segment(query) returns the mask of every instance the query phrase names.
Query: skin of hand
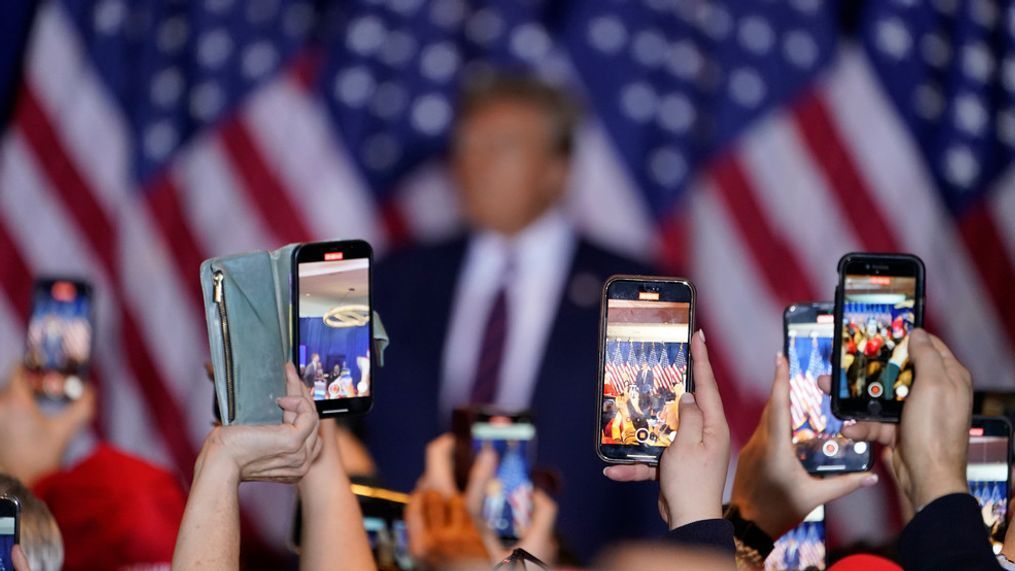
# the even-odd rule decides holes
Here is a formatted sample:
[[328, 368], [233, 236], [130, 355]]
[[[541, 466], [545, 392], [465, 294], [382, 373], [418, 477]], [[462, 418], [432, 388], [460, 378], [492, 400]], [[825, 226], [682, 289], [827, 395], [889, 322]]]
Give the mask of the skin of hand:
[[456, 490], [453, 472], [454, 438], [446, 433], [427, 445], [425, 469], [405, 509], [405, 521], [408, 532], [410, 551], [414, 558], [432, 568], [486, 564], [491, 560], [484, 540], [469, 511], [464, 497]]
[[1008, 525], [1001, 552], [1008, 560], [1015, 560], [1015, 525], [1013, 525], [1013, 515], [1015, 515], [1015, 498], [1009, 502], [1007, 514], [1008, 520]]
[[19, 367], [13, 370], [7, 385], [0, 393], [0, 471], [16, 477], [28, 486], [43, 476], [58, 469], [67, 447], [76, 433], [91, 421], [95, 413], [96, 401], [94, 388], [86, 382], [82, 397], [68, 403], [60, 412], [54, 415], [43, 413], [39, 407], [28, 382], [30, 373]]
[[936, 499], [952, 493], [968, 493], [965, 471], [968, 453], [968, 435], [972, 413], [972, 383], [970, 375], [941, 340], [921, 329], [915, 329], [910, 333], [908, 349], [916, 374], [898, 424], [862, 422], [843, 428], [843, 435], [856, 440], [876, 441], [893, 448], [893, 464], [900, 487], [917, 511]]
[[316, 409], [304, 391], [303, 386], [292, 365], [287, 363], [285, 370], [287, 395], [276, 400], [283, 411], [283, 423], [278, 425], [236, 425], [215, 427], [207, 438], [196, 463], [194, 479], [179, 532], [173, 558], [172, 569], [235, 570], [239, 564], [239, 509], [238, 488], [241, 481], [267, 481], [291, 483], [305, 475], [321, 448], [318, 432], [319, 421]]
[[704, 333], [700, 330], [691, 339], [695, 391], [681, 396], [679, 403], [679, 426], [675, 440], [662, 454], [658, 468], [642, 464], [609, 466], [604, 471], [604, 475], [615, 481], [637, 481], [658, 479], [660, 486], [660, 511], [670, 530], [693, 522], [722, 517], [722, 497], [730, 456], [730, 435], [717, 385], [709, 360]]
[[326, 419], [320, 422], [319, 437], [322, 444], [320, 453], [298, 485], [303, 517], [300, 559], [300, 569], [304, 571], [333, 569], [336, 561], [341, 561], [343, 569], [355, 571], [366, 571], [376, 569], [368, 538], [363, 527], [362, 515], [358, 501], [352, 492], [346, 470], [339, 435], [341, 429], [334, 420]]
[[796, 527], [810, 512], [819, 506], [848, 494], [861, 487], [872, 486], [879, 482], [876, 474], [866, 472], [823, 478], [810, 475], [797, 458], [792, 444], [791, 425], [789, 365], [781, 351], [776, 357], [774, 378], [771, 395], [757, 427], [738, 457], [730, 503], [736, 505], [745, 519], [752, 521], [773, 539]]
[[15, 544], [12, 549], [12, 564], [15, 571], [31, 571], [29, 563], [20, 545]]

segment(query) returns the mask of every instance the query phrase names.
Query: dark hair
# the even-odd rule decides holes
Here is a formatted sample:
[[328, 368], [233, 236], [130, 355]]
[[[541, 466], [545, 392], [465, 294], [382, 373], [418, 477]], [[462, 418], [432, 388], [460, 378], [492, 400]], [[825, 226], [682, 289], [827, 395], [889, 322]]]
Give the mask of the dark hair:
[[554, 151], [566, 157], [571, 155], [574, 145], [575, 131], [580, 115], [577, 105], [569, 94], [560, 88], [531, 75], [512, 73], [486, 73], [475, 77], [463, 84], [458, 97], [458, 113], [457, 120], [460, 124], [477, 111], [490, 104], [507, 100], [519, 102], [539, 108], [547, 117], [552, 126], [552, 147]]

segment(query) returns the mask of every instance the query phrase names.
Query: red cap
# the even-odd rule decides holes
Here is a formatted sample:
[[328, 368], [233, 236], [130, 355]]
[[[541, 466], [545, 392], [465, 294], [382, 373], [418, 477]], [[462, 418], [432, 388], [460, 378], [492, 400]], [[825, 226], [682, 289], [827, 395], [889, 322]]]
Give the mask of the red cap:
[[167, 471], [103, 444], [98, 446], [90, 456], [71, 469], [47, 476], [34, 486], [35, 493], [48, 505], [60, 528], [65, 546], [65, 570], [118, 570], [141, 565], [170, 563], [186, 501], [183, 490], [176, 478]]

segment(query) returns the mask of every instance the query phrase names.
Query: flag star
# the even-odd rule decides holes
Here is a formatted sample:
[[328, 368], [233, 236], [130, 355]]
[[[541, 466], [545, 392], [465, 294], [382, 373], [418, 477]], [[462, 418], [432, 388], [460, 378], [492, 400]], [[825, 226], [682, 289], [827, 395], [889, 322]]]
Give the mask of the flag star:
[[980, 171], [980, 165], [973, 153], [966, 145], [956, 145], [948, 148], [945, 152], [944, 160], [945, 178], [951, 183], [956, 186], [968, 189], [972, 186], [979, 175]]
[[674, 92], [663, 97], [659, 105], [657, 120], [662, 127], [678, 134], [686, 133], [695, 120], [696, 116], [695, 108], [687, 98], [681, 92]]
[[819, 12], [822, 7], [823, 0], [790, 0], [790, 4], [797, 10], [802, 13], [809, 15], [813, 15]]
[[552, 42], [542, 26], [534, 22], [529, 22], [517, 26], [511, 35], [510, 46], [513, 53], [519, 58], [532, 62], [542, 60], [551, 49]]
[[448, 41], [444, 41], [439, 43], [431, 44], [425, 47], [420, 58], [420, 65], [422, 74], [431, 81], [438, 82], [446, 81], [452, 77], [460, 66], [460, 57], [457, 49], [454, 44]]
[[935, 8], [942, 13], [949, 16], [953, 15], [958, 8], [959, 0], [933, 0], [932, 2]]
[[370, 56], [382, 46], [385, 42], [386, 31], [383, 23], [378, 17], [371, 15], [366, 15], [353, 20], [348, 27], [346, 39], [347, 47], [352, 51], [362, 56]]
[[178, 140], [178, 134], [172, 123], [164, 119], [150, 125], [145, 129], [143, 137], [143, 147], [148, 158], [155, 161], [159, 161], [167, 157], [176, 145]]
[[260, 25], [266, 23], [276, 16], [279, 8], [279, 0], [246, 0], [246, 8], [245, 15], [248, 22], [253, 25]]
[[198, 43], [198, 59], [202, 66], [211, 69], [219, 67], [230, 57], [233, 48], [233, 44], [232, 40], [226, 31], [222, 29], [215, 29], [201, 36]]
[[606, 54], [613, 55], [622, 50], [627, 39], [627, 31], [623, 24], [614, 16], [600, 16], [592, 21], [589, 26], [588, 33], [588, 40], [592, 46]]
[[998, 137], [1001, 142], [1011, 147], [1015, 147], [1015, 110], [1011, 109], [1007, 109], [998, 113], [997, 126]]
[[699, 26], [706, 35], [713, 40], [720, 41], [726, 38], [729, 34], [733, 26], [733, 20], [728, 11], [719, 4], [711, 3], [703, 3], [698, 6], [697, 18], [697, 22]]
[[371, 135], [364, 141], [363, 148], [363, 158], [366, 165], [373, 170], [378, 171], [382, 171], [391, 167], [396, 164], [401, 154], [401, 148], [399, 143], [394, 137], [384, 132]]
[[742, 47], [751, 52], [757, 55], [763, 55], [769, 51], [774, 41], [774, 33], [767, 21], [760, 17], [756, 16], [750, 16], [741, 20], [738, 32], [738, 38]]
[[747, 68], [740, 68], [733, 71], [730, 76], [729, 83], [731, 95], [734, 101], [745, 107], [755, 107], [759, 105], [766, 95], [766, 88], [765, 84], [759, 75], [755, 70]]
[[631, 50], [633, 59], [640, 64], [647, 67], [656, 67], [664, 61], [668, 44], [664, 36], [655, 30], [641, 30], [635, 34], [631, 44]]
[[229, 9], [235, 4], [235, 0], [204, 0], [204, 8], [210, 12], [219, 14], [223, 13]]
[[914, 106], [918, 114], [925, 119], [929, 121], [933, 121], [939, 118], [944, 108], [944, 99], [939, 89], [933, 85], [927, 84], [920, 84], [914, 91]]
[[263, 40], [255, 43], [245, 48], [242, 58], [242, 68], [244, 76], [250, 80], [254, 80], [262, 78], [269, 72], [274, 69], [278, 62], [279, 58], [277, 51], [270, 41]]
[[811, 34], [801, 30], [795, 30], [786, 34], [783, 43], [783, 49], [784, 57], [791, 63], [798, 68], [803, 69], [807, 69], [811, 67], [816, 63], [819, 53], [819, 49]]
[[404, 109], [408, 101], [408, 95], [405, 89], [397, 82], [390, 81], [383, 83], [377, 87], [376, 92], [372, 100], [371, 109], [378, 117], [389, 120], [398, 116]]
[[907, 56], [910, 50], [912, 43], [912, 37], [908, 29], [898, 18], [890, 17], [879, 21], [876, 26], [876, 43], [879, 49], [883, 52], [897, 60], [901, 60]]
[[475, 12], [469, 19], [466, 24], [466, 34], [469, 39], [475, 43], [481, 45], [491, 45], [504, 31], [504, 21], [498, 12], [493, 7], [485, 7]]
[[151, 89], [150, 97], [155, 104], [163, 108], [169, 108], [176, 104], [182, 94], [184, 87], [184, 79], [182, 74], [178, 68], [174, 67], [170, 67], [163, 70], [156, 74], [151, 83], [150, 89]]
[[434, 92], [420, 97], [413, 104], [411, 118], [413, 126], [423, 134], [433, 136], [440, 134], [450, 123], [452, 113], [450, 105], [444, 97]]
[[213, 120], [224, 109], [226, 96], [219, 84], [210, 80], [202, 83], [194, 88], [190, 96], [190, 113], [195, 119], [205, 122]]
[[112, 35], [119, 32], [127, 17], [127, 9], [122, 0], [103, 0], [95, 5], [93, 18], [95, 29], [101, 33], [108, 35]]
[[951, 59], [951, 48], [948, 42], [941, 37], [941, 35], [935, 32], [929, 32], [922, 37], [920, 49], [924, 60], [929, 64], [935, 67], [942, 68], [948, 65]]
[[981, 136], [984, 132], [989, 118], [986, 107], [978, 97], [969, 93], [965, 93], [957, 97], [955, 101], [955, 122], [958, 129], [972, 136]]
[[381, 48], [379, 59], [386, 64], [393, 67], [400, 67], [410, 62], [417, 48], [416, 40], [402, 30], [392, 30], [387, 36], [384, 44]]
[[1002, 65], [1002, 69], [1001, 76], [1004, 87], [1010, 94], [1015, 94], [1015, 57], [1010, 56], [1006, 57]]
[[963, 70], [966, 75], [977, 82], [984, 83], [989, 81], [994, 70], [995, 64], [993, 56], [987, 47], [981, 42], [978, 42], [965, 45], [962, 51]]
[[172, 53], [180, 49], [186, 42], [189, 34], [189, 30], [187, 20], [181, 16], [175, 16], [166, 19], [159, 27], [157, 34], [157, 44], [159, 49], [165, 53]]
[[669, 187], [677, 184], [685, 177], [687, 170], [687, 165], [686, 160], [680, 152], [670, 146], [664, 146], [656, 149], [649, 154], [648, 165], [649, 171], [653, 179], [660, 185]]
[[466, 7], [461, 0], [436, 0], [431, 4], [430, 13], [430, 21], [436, 25], [449, 29], [454, 28], [460, 25], [464, 18], [466, 13]]
[[315, 15], [313, 6], [307, 3], [301, 2], [297, 2], [286, 7], [283, 16], [283, 30], [286, 36], [294, 39], [303, 37], [308, 31], [313, 23]]
[[974, 22], [986, 29], [990, 29], [995, 26], [999, 18], [997, 5], [994, 0], [972, 0], [969, 4], [970, 14]]
[[620, 95], [620, 101], [621, 107], [626, 116], [638, 122], [645, 122], [652, 118], [656, 111], [657, 101], [657, 95], [649, 84], [641, 81], [629, 84], [624, 87]]
[[683, 40], [671, 46], [667, 55], [667, 69], [677, 77], [686, 80], [691, 80], [697, 76], [702, 68], [703, 62], [703, 58], [699, 50], [694, 43], [687, 40]]
[[341, 102], [350, 107], [360, 107], [373, 94], [375, 86], [374, 79], [368, 70], [361, 66], [357, 66], [343, 71], [336, 76], [334, 88], [335, 97]]
[[406, 17], [412, 16], [420, 7], [422, 4], [423, 0], [388, 0], [388, 5], [391, 10]]

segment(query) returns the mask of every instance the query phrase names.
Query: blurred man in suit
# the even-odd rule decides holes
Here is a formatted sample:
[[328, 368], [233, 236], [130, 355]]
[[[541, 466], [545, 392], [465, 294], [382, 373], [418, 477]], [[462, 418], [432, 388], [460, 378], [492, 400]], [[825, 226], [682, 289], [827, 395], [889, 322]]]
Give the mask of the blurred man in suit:
[[366, 436], [382, 475], [390, 485], [408, 491], [421, 472], [425, 443], [449, 428], [451, 411], [462, 404], [490, 404], [508, 411], [533, 410], [537, 426], [537, 465], [560, 469], [563, 479], [559, 525], [564, 540], [584, 559], [608, 540], [661, 532], [653, 486], [620, 486], [607, 481], [593, 447], [597, 409], [597, 339], [600, 289], [606, 277], [616, 273], [647, 273], [644, 267], [603, 250], [578, 236], [559, 208], [568, 180], [576, 113], [565, 94], [532, 78], [499, 76], [470, 87], [461, 95], [451, 154], [451, 166], [469, 233], [444, 243], [396, 253], [376, 265], [374, 299], [392, 340], [376, 385], [376, 405], [366, 420]]

